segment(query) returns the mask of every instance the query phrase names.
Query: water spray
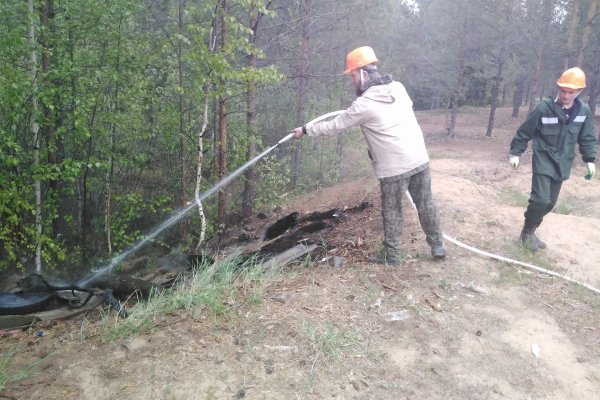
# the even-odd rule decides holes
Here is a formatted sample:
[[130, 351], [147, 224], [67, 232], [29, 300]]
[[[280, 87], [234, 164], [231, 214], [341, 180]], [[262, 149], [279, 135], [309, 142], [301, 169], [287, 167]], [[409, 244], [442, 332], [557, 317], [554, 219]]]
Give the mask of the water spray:
[[[125, 259], [139, 250], [150, 241], [157, 237], [159, 234], [179, 220], [190, 211], [197, 206], [204, 200], [229, 184], [238, 177], [241, 173], [260, 160], [280, 145], [286, 142], [294, 136], [294, 133], [290, 133], [280, 140], [275, 144], [244, 164], [232, 173], [218, 181], [215, 185], [197, 197], [194, 202], [190, 202], [187, 206], [181, 209], [155, 228], [144, 237], [116, 256], [112, 258], [108, 264], [102, 267], [91, 275], [79, 281], [77, 285], [84, 288], [100, 277], [111, 272], [114, 267], [119, 264]], [[308, 126], [338, 115], [344, 111], [334, 111], [315, 118], [306, 124]]]

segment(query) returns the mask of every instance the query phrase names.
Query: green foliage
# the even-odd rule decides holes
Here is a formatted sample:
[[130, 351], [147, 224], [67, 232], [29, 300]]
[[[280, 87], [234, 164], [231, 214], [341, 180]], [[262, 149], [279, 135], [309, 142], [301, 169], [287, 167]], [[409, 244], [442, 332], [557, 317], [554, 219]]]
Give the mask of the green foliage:
[[0, 176], [0, 218], [2, 222], [0, 225], [0, 269], [4, 268], [10, 265], [22, 266], [20, 256], [28, 250], [31, 250], [31, 243], [35, 243], [35, 231], [31, 226], [23, 225], [21, 217], [28, 214], [32, 214], [34, 211], [29, 203], [22, 200], [22, 192], [17, 182], [9, 182], [5, 180]]
[[155, 223], [155, 221], [162, 221], [172, 211], [170, 207], [174, 200], [169, 196], [165, 195], [159, 196], [148, 201], [144, 199], [141, 195], [135, 193], [131, 193], [121, 196], [115, 196], [116, 207], [113, 214], [114, 222], [112, 225], [112, 233], [113, 243], [117, 249], [123, 249], [127, 247], [143, 237], [144, 232], [150, 229]]
[[261, 179], [256, 183], [257, 197], [255, 204], [256, 209], [270, 209], [282, 202], [281, 195], [289, 185], [290, 173], [290, 168], [289, 159], [273, 155], [264, 158], [256, 167], [259, 175]]
[[[5, 173], [0, 175], [0, 218], [1, 222], [0, 227], [0, 270], [9, 266], [21, 268], [27, 265], [31, 266], [31, 258], [35, 251], [35, 246], [37, 241], [43, 244], [42, 258], [51, 266], [57, 261], [64, 260], [65, 256], [65, 251], [58, 238], [53, 238], [45, 232], [49, 232], [49, 226], [44, 224], [41, 236], [37, 234], [34, 222], [35, 208], [32, 198], [32, 186], [26, 178], [33, 175], [30, 169], [23, 170], [19, 175], [10, 163], [11, 157], [3, 157], [0, 161], [0, 168]], [[10, 154], [7, 150], [5, 155]]]
[[[226, 11], [215, 0], [185, 4], [183, 32], [179, 32], [177, 3], [150, 3], [133, 0], [74, 0], [57, 3], [47, 26], [41, 26], [39, 1], [33, 15], [28, 14], [27, 1], [7, 0], [0, 3], [0, 222], [0, 268], [30, 263], [38, 242], [42, 244], [44, 268], [86, 266], [89, 260], [106, 257], [105, 213], [110, 199], [111, 231], [115, 249], [132, 243], [179, 205], [180, 196], [192, 198], [198, 134], [206, 121], [202, 188], [206, 190], [216, 182], [217, 100], [227, 97], [228, 119], [228, 169], [232, 171], [247, 161], [248, 146], [253, 142], [258, 150], [276, 142], [294, 127], [328, 111], [346, 108], [354, 98], [352, 87], [342, 72], [345, 52], [354, 46], [372, 43], [381, 60], [380, 68], [405, 84], [417, 108], [443, 107], [456, 83], [461, 59], [466, 65], [459, 103], [469, 105], [488, 105], [503, 37], [510, 38], [511, 47], [505, 58], [504, 90], [509, 96], [517, 76], [533, 71], [538, 50], [538, 27], [547, 26], [548, 48], [561, 48], [554, 43], [569, 32], [571, 7], [562, 7], [558, 16], [544, 25], [538, 1], [524, 1], [511, 10], [509, 21], [501, 17], [509, 2], [427, 1], [416, 6], [390, 0], [375, 0], [361, 13], [347, 13], [357, 3], [353, 1], [333, 4], [314, 2], [310, 11], [281, 5], [274, 13], [274, 2], [263, 0], [231, 0]], [[352, 132], [333, 140], [303, 141], [298, 191], [336, 183], [370, 169], [359, 134]], [[258, 172], [256, 208], [274, 205], [289, 187], [290, 148], [288, 144], [255, 166]], [[552, 88], [556, 73], [565, 63], [562, 52], [544, 53], [539, 85]], [[584, 46], [584, 70], [598, 65], [598, 31], [590, 21], [590, 42]], [[245, 95], [249, 88], [256, 89], [256, 125], [247, 127]], [[35, 233], [35, 181], [41, 183], [42, 235]], [[243, 187], [241, 179], [230, 187], [228, 210], [237, 211]], [[300, 77], [308, 77], [304, 116], [298, 113]], [[261, 14], [259, 29], [255, 33], [248, 25], [252, 9]], [[208, 232], [213, 233], [215, 203], [207, 202]], [[310, 36], [306, 55], [298, 45], [304, 28]], [[223, 47], [220, 41], [222, 20], [227, 25], [228, 39]], [[35, 144], [32, 123], [40, 124], [40, 141]], [[37, 55], [35, 86], [32, 74], [31, 56]], [[307, 57], [307, 71], [298, 68], [300, 58]], [[28, 43], [29, 28], [34, 27], [35, 42]], [[256, 67], [248, 67], [248, 55], [256, 58]], [[585, 15], [590, 2], [582, 2], [581, 14]], [[39, 166], [34, 158], [34, 146], [39, 148]], [[207, 121], [202, 106], [209, 101]], [[413, 41], [402, 39], [417, 36], [423, 40]], [[349, 25], [356, 34], [347, 36]], [[180, 116], [180, 95], [184, 103]], [[184, 72], [180, 83], [179, 66]]]

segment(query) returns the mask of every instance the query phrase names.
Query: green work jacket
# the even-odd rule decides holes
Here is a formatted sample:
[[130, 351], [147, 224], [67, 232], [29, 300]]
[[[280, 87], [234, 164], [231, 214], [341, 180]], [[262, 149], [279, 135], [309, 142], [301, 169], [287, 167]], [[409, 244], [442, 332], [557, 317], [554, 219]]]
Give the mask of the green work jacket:
[[594, 119], [588, 106], [578, 98], [575, 99], [574, 110], [569, 120], [562, 107], [551, 98], [544, 98], [536, 107], [518, 129], [510, 145], [510, 155], [521, 156], [526, 149], [529, 141], [532, 140], [532, 167], [533, 173], [547, 175], [556, 180], [563, 181], [568, 180], [577, 144], [584, 162], [594, 162], [596, 157], [597, 145], [594, 124]]

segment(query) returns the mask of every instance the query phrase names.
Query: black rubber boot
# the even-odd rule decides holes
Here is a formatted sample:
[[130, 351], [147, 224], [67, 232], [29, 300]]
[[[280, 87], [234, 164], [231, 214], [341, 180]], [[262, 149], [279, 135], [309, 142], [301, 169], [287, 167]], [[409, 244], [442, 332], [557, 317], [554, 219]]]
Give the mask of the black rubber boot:
[[[535, 227], [525, 224], [521, 232], [520, 237], [521, 243], [527, 248], [534, 252], [540, 251], [540, 241], [535, 235]], [[545, 242], [544, 245], [545, 247]]]
[[[536, 228], [538, 227], [534, 228], [534, 232], [533, 234], [537, 242], [539, 249], [546, 249], [547, 247], [546, 243], [539, 238], [535, 233], [535, 229], [538, 229]], [[538, 226], [539, 228], [539, 225]]]
[[443, 245], [444, 244], [440, 244], [438, 245], [432, 245], [431, 248], [431, 253], [434, 259], [438, 260], [443, 259], [447, 256], [447, 251]]

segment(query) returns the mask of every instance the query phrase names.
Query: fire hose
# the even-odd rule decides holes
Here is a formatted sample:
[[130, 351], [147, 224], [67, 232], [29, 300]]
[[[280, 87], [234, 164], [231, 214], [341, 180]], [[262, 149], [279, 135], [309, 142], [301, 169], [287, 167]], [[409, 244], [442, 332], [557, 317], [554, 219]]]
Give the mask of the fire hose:
[[[525, 268], [531, 270], [545, 274], [565, 280], [569, 282], [577, 284], [598, 294], [600, 294], [600, 290], [584, 282], [564, 274], [553, 271], [531, 264], [511, 259], [491, 253], [478, 249], [463, 243], [443, 232], [443, 238], [457, 246], [483, 256], [498, 260], [499, 261], [517, 265]], [[405, 194], [416, 212], [418, 213], [417, 208], [410, 194], [407, 190]]]

